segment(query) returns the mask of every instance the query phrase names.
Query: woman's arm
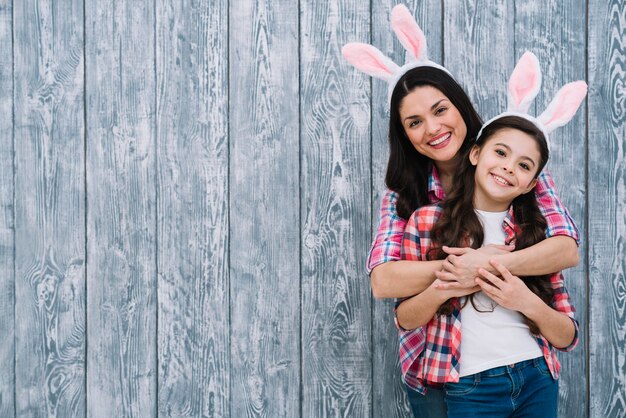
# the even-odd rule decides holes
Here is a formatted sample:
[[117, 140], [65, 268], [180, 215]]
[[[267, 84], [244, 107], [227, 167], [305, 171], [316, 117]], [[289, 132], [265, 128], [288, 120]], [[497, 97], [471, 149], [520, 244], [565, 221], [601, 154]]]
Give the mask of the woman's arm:
[[555, 347], [563, 348], [571, 346], [575, 342], [576, 334], [576, 325], [570, 316], [549, 306], [528, 288], [520, 278], [510, 273], [501, 263], [491, 262], [501, 278], [481, 268], [479, 272], [482, 278], [476, 280], [481, 289], [492, 299], [501, 306], [522, 313], [537, 325], [541, 334], [545, 338]]
[[431, 261], [414, 261], [400, 260], [398, 261], [392, 261], [380, 264], [373, 269], [370, 275], [372, 293], [375, 298], [405, 298], [423, 292], [435, 279], [435, 272], [441, 269], [443, 260]]
[[441, 269], [442, 261], [416, 261], [421, 259], [419, 252], [415, 249], [405, 251], [407, 260], [402, 260], [402, 253], [403, 237], [409, 223], [408, 229], [417, 235], [417, 227], [414, 222], [412, 223], [398, 216], [396, 208], [397, 194], [388, 189], [382, 200], [379, 218], [379, 227], [369, 255], [368, 262], [372, 292], [375, 298], [405, 298], [421, 292], [429, 286], [435, 279], [435, 271]]
[[[530, 247], [517, 251], [510, 252], [506, 251], [494, 251], [493, 247], [489, 246], [478, 249], [444, 247], [444, 251], [450, 254], [442, 264], [443, 272], [436, 273], [436, 277], [449, 283], [442, 284], [445, 288], [472, 286], [480, 268], [496, 273], [496, 271], [490, 263], [491, 259], [503, 265], [513, 274], [519, 276], [534, 276], [554, 273], [577, 265], [579, 261], [578, 247], [575, 241], [567, 236], [556, 236], [544, 240]], [[459, 282], [458, 286], [452, 283]]]

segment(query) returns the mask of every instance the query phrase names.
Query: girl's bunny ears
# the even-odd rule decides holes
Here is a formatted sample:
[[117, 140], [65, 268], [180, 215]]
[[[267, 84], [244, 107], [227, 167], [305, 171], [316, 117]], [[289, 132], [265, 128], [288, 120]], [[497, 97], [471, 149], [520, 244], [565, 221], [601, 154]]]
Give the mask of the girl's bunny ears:
[[386, 81], [388, 85], [389, 99], [396, 84], [405, 73], [412, 69], [422, 66], [427, 66], [439, 69], [452, 76], [447, 69], [429, 60], [427, 56], [427, 46], [425, 37], [422, 31], [406, 6], [401, 4], [394, 7], [391, 14], [391, 26], [406, 51], [406, 62], [401, 68], [379, 50], [372, 45], [361, 43], [348, 43], [342, 49], [342, 53], [345, 59], [355, 67], [369, 75]]
[[478, 133], [477, 138], [481, 136], [483, 129], [495, 120], [505, 116], [517, 116], [522, 117], [534, 123], [544, 134], [547, 140], [549, 133], [569, 122], [573, 117], [587, 94], [587, 84], [583, 81], [579, 81], [568, 83], [559, 90], [555, 97], [542, 114], [535, 119], [527, 113], [530, 106], [540, 90], [542, 78], [539, 62], [536, 56], [532, 53], [527, 51], [521, 57], [511, 75], [508, 85], [508, 108], [506, 112], [498, 115], [486, 122]]

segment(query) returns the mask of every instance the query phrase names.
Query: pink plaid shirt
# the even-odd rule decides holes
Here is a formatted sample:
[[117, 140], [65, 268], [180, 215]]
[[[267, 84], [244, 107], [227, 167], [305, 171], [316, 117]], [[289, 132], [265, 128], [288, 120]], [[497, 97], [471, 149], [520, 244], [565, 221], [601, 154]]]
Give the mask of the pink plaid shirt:
[[[401, 242], [407, 221], [399, 216], [396, 211], [397, 193], [388, 189], [383, 197], [379, 217], [380, 221], [377, 233], [370, 250], [367, 265], [368, 274], [377, 265], [390, 261], [396, 261], [400, 259]], [[535, 190], [539, 207], [547, 222], [546, 237], [562, 235], [570, 236], [578, 242], [579, 238], [577, 227], [566, 209], [555, 194], [555, 188], [553, 180], [547, 169], [544, 169], [538, 180]], [[436, 203], [442, 201], [445, 196], [436, 168], [434, 166], [429, 179], [428, 196], [430, 203]]]
[[[453, 298], [453, 311], [451, 315], [436, 315], [426, 326], [410, 331], [403, 330], [395, 320], [399, 330], [399, 351], [403, 378], [408, 386], [424, 394], [427, 386], [440, 387], [447, 382], [458, 382], [460, 369], [460, 347], [462, 335], [459, 299]], [[430, 231], [442, 213], [441, 205], [435, 204], [423, 207], [414, 212], [406, 227], [401, 246], [401, 258], [409, 260], [424, 260], [431, 247]], [[552, 307], [570, 317], [575, 324], [575, 338], [569, 346], [558, 350], [571, 351], [578, 343], [578, 323], [574, 318], [575, 309], [571, 304], [561, 273], [556, 273], [549, 276], [554, 292]], [[559, 378], [560, 365], [553, 347], [543, 336], [539, 335], [535, 337], [554, 379]], [[503, 224], [507, 244], [514, 243], [515, 231], [511, 209]]]

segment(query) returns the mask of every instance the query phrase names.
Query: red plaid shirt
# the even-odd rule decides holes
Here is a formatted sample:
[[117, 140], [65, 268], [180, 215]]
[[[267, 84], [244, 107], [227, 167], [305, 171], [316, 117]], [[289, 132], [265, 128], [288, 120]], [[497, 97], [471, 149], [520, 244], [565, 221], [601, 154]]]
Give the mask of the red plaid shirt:
[[[399, 352], [403, 377], [407, 385], [424, 394], [426, 386], [441, 387], [445, 382], [459, 382], [461, 333], [460, 304], [458, 298], [452, 299], [453, 311], [451, 315], [436, 315], [426, 326], [410, 331], [403, 330], [395, 320], [399, 330]], [[423, 207], [414, 212], [406, 227], [402, 242], [401, 255], [403, 259], [420, 261], [427, 260], [426, 256], [431, 247], [430, 231], [442, 213], [442, 207], [438, 204]], [[569, 346], [558, 350], [571, 351], [578, 343], [578, 323], [574, 318], [575, 309], [571, 304], [561, 273], [556, 273], [549, 276], [554, 292], [552, 307], [570, 317], [575, 324], [575, 338]], [[535, 337], [554, 379], [559, 378], [560, 366], [554, 347], [541, 335]], [[502, 225], [506, 236], [506, 243], [514, 243], [515, 231], [511, 208]]]
[[[368, 272], [378, 265], [386, 262], [400, 260], [400, 254], [401, 242], [407, 221], [399, 216], [396, 211], [397, 193], [387, 190], [382, 200], [379, 218], [379, 225], [377, 233], [371, 247], [367, 263]], [[547, 222], [546, 237], [562, 235], [570, 236], [578, 242], [579, 238], [577, 227], [566, 209], [555, 194], [555, 188], [553, 180], [547, 169], [544, 169], [538, 180], [535, 191], [539, 207]], [[445, 196], [436, 168], [433, 167], [429, 180], [428, 197], [430, 203], [436, 203], [442, 201]]]

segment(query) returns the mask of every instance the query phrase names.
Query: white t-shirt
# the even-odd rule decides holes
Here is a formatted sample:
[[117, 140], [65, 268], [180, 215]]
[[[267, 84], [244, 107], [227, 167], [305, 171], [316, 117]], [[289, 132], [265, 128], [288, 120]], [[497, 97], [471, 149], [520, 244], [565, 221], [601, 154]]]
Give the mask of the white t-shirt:
[[[482, 292], [476, 292], [474, 296], [474, 303], [478, 309], [477, 311], [469, 300], [461, 311], [460, 315], [462, 331], [462, 338], [460, 348], [460, 376], [466, 376], [497, 367], [543, 356], [541, 350], [525, 323], [522, 315], [518, 312], [501, 307]], [[484, 228], [484, 239], [483, 246], [490, 244], [504, 244], [506, 237], [502, 224], [509, 211], [501, 212], [488, 212], [475, 210]]]

